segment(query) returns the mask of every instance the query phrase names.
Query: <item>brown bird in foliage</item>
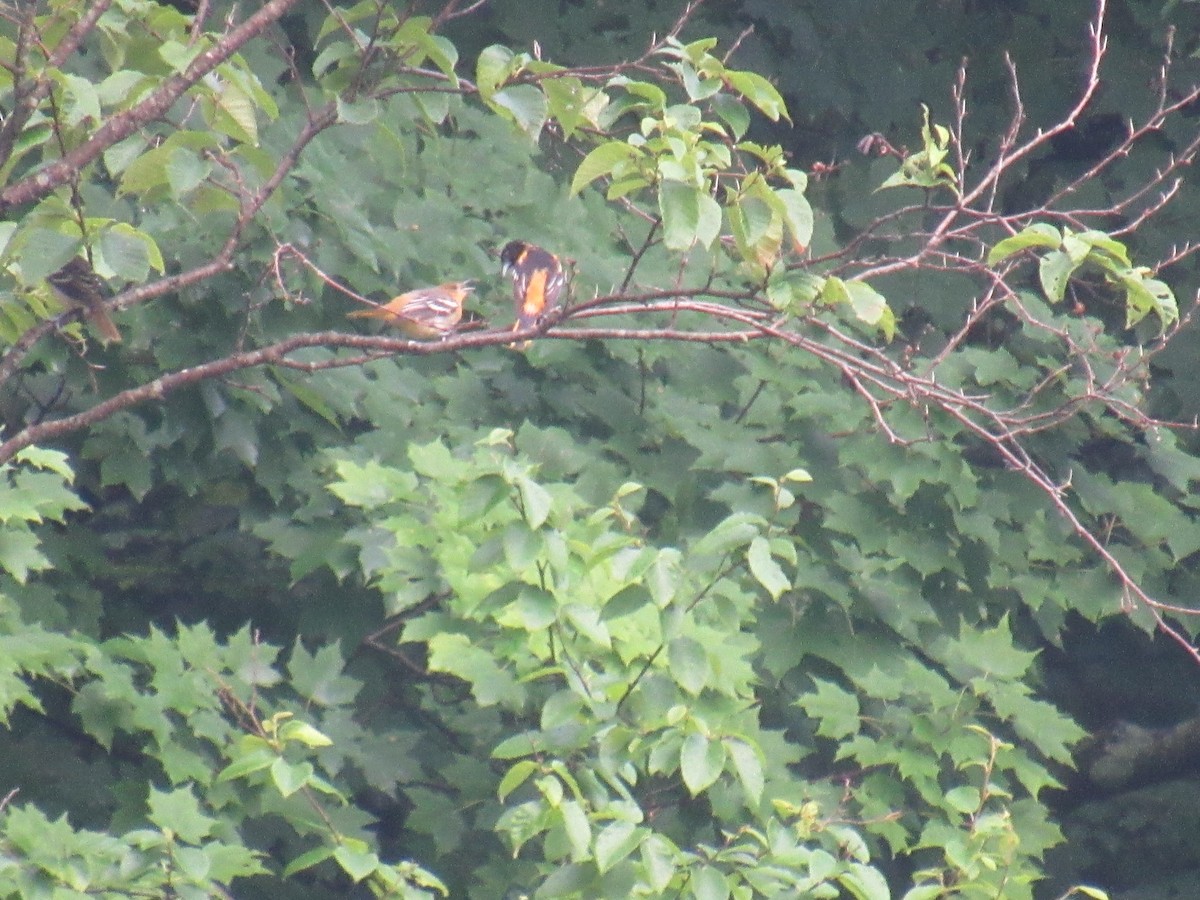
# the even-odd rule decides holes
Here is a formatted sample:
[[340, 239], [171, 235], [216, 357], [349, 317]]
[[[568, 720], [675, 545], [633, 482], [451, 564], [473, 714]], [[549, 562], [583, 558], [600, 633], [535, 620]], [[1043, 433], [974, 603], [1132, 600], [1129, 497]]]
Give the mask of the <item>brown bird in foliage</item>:
[[399, 295], [383, 305], [348, 314], [353, 318], [378, 318], [399, 329], [410, 337], [421, 339], [444, 338], [453, 332], [462, 318], [464, 301], [474, 289], [471, 281], [447, 282], [435, 287], [420, 288]]
[[106, 307], [106, 301], [112, 294], [85, 258], [76, 256], [61, 268], [47, 277], [47, 281], [60, 301], [73, 309], [85, 309], [88, 318], [100, 333], [105, 342], [118, 343], [122, 342], [121, 334], [110, 317]]

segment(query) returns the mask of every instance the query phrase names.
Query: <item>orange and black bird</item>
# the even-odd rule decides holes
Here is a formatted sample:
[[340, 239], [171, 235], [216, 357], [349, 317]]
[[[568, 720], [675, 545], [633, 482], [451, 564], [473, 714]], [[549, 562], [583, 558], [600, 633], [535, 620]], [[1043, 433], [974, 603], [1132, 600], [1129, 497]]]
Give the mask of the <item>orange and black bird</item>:
[[521, 330], [534, 324], [558, 306], [566, 281], [561, 260], [554, 254], [542, 248], [523, 241], [511, 241], [503, 249], [501, 255], [502, 273], [512, 277], [517, 320], [513, 330]]
[[365, 310], [349, 313], [350, 318], [378, 318], [399, 329], [410, 337], [421, 339], [444, 338], [453, 332], [462, 318], [464, 301], [474, 289], [472, 281], [447, 282], [434, 287], [419, 288], [399, 295], [385, 304]]
[[77, 256], [46, 278], [57, 298], [71, 309], [85, 309], [88, 318], [100, 333], [105, 343], [122, 343], [122, 335], [110, 317], [106, 307], [106, 301], [112, 294], [85, 258]]

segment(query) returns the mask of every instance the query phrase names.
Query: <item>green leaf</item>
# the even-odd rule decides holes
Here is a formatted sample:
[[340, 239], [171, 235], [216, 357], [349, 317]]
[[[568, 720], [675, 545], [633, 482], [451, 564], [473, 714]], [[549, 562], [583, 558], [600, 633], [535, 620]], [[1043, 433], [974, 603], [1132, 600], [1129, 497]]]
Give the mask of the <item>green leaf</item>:
[[725, 739], [724, 743], [746, 797], [748, 805], [755, 808], [761, 801], [765, 785], [762, 759], [756, 749], [746, 742], [738, 739]]
[[506, 113], [517, 125], [520, 129], [532, 139], [536, 139], [545, 123], [548, 113], [548, 105], [545, 95], [534, 86], [519, 84], [496, 91], [489, 100], [493, 107]]
[[[531, 760], [520, 760], [511, 767], [502, 779], [497, 789], [497, 796], [500, 801], [504, 801], [510, 794], [524, 783], [538, 768], [538, 764]], [[496, 758], [504, 758], [498, 755], [499, 748], [491, 754]]]
[[543, 749], [537, 738], [539, 732], [523, 732], [509, 737], [500, 742], [492, 751], [492, 758], [499, 759], [513, 759], [528, 755]]
[[69, 483], [74, 481], [75, 474], [70, 464], [70, 456], [60, 451], [34, 445], [25, 448], [18, 452], [14, 459], [18, 463], [25, 464], [40, 469], [52, 471], [57, 474], [65, 481]]
[[597, 179], [612, 175], [614, 171], [628, 163], [635, 161], [644, 155], [642, 151], [623, 141], [614, 140], [603, 143], [594, 149], [582, 160], [573, 177], [570, 189], [572, 195], [578, 194], [582, 189]]
[[334, 858], [342, 868], [356, 883], [363, 880], [377, 871], [381, 864], [376, 854], [366, 850], [359, 850], [346, 846], [340, 846], [333, 853]]
[[295, 741], [303, 744], [308, 747], [313, 748], [332, 746], [333, 742], [330, 738], [306, 722], [290, 720], [279, 729], [279, 738], [284, 741]]
[[650, 833], [640, 846], [640, 856], [647, 881], [652, 890], [661, 894], [665, 892], [679, 868], [678, 863], [679, 851], [667, 838], [657, 833]]
[[552, 507], [552, 497], [543, 487], [527, 477], [522, 477], [518, 482], [518, 489], [520, 493], [525, 520], [530, 528], [538, 529], [547, 521]]
[[218, 782], [231, 781], [270, 767], [278, 757], [276, 753], [266, 749], [259, 749], [237, 758], [222, 770], [217, 777]]
[[738, 511], [730, 515], [693, 545], [691, 552], [694, 556], [719, 555], [749, 543], [761, 532], [766, 523], [760, 516]]
[[40, 571], [50, 568], [50, 561], [38, 550], [39, 542], [36, 536], [30, 532], [7, 529], [0, 529], [0, 568], [8, 572], [19, 584], [25, 584], [31, 572]]
[[1031, 248], [1058, 248], [1062, 241], [1062, 236], [1058, 229], [1046, 223], [1037, 223], [1026, 228], [1017, 234], [1000, 240], [989, 252], [986, 262], [987, 266], [993, 266], [999, 262], [1023, 250]]
[[706, 685], [711, 674], [711, 668], [704, 646], [689, 636], [680, 636], [671, 640], [668, 645], [668, 663], [671, 674], [683, 689], [694, 696], [699, 695]]
[[332, 857], [336, 851], [335, 847], [322, 846], [306, 852], [295, 859], [284, 868], [283, 876], [287, 878], [313, 867]]
[[849, 863], [848, 870], [837, 875], [837, 881], [849, 891], [858, 900], [890, 900], [891, 894], [887, 883], [882, 874], [876, 869], [860, 863]]
[[775, 190], [776, 197], [781, 201], [785, 222], [796, 244], [802, 249], [807, 249], [811, 244], [815, 221], [812, 208], [806, 196], [800, 191], [793, 188]]
[[690, 887], [692, 896], [699, 900], [728, 900], [731, 892], [731, 887], [728, 879], [720, 870], [710, 865], [706, 865], [694, 870]]
[[484, 706], [500, 703], [510, 706], [519, 706], [525, 696], [513, 675], [499, 664], [503, 661], [484, 648], [471, 645], [466, 635], [445, 633], [433, 636], [429, 641], [429, 666], [432, 670], [447, 672], [470, 682], [476, 701]]
[[700, 201], [701, 193], [693, 186], [673, 181], [668, 181], [661, 184], [659, 191], [659, 204], [663, 225], [663, 240], [668, 249], [682, 251], [689, 249], [699, 240], [700, 221], [701, 217]]
[[693, 796], [700, 794], [714, 783], [721, 776], [726, 760], [726, 749], [720, 741], [713, 741], [701, 733], [692, 733], [684, 740], [680, 752], [680, 768], [683, 781]]
[[501, 45], [491, 45], [483, 50], [477, 59], [475, 81], [481, 97], [485, 102], [490, 101], [498, 89], [510, 76], [514, 70], [514, 54], [510, 49]]
[[590, 847], [592, 834], [590, 822], [581, 804], [574, 800], [565, 800], [559, 807], [565, 832], [571, 847], [572, 860], [576, 862], [583, 861], [591, 857]]
[[597, 834], [595, 842], [595, 856], [597, 868], [604, 874], [638, 848], [646, 836], [646, 832], [629, 821], [618, 820], [607, 825]]
[[522, 627], [531, 632], [540, 631], [550, 626], [556, 621], [558, 612], [558, 603], [554, 596], [549, 592], [531, 585], [521, 585], [515, 607]]
[[1062, 251], [1055, 251], [1045, 255], [1039, 262], [1039, 279], [1045, 296], [1053, 303], [1060, 302], [1063, 298], [1071, 276], [1078, 267], [1078, 263], [1072, 260], [1068, 254]]
[[772, 556], [769, 541], [759, 534], [751, 541], [747, 554], [747, 559], [751, 572], [755, 578], [771, 596], [773, 600], [777, 600], [791, 587], [791, 583], [782, 569]]
[[730, 87], [740, 94], [773, 122], [782, 117], [790, 121], [784, 101], [776, 88], [764, 77], [754, 72], [729, 70], [725, 73], [725, 78]]
[[74, 75], [58, 73], [65, 88], [64, 95], [63, 118], [67, 125], [74, 127], [82, 125], [93, 127], [100, 125], [102, 116], [100, 100], [95, 86], [87, 79]]
[[909, 890], [903, 895], [903, 900], [938, 900], [945, 897], [945, 888], [940, 885], [920, 885]]
[[859, 731], [861, 714], [858, 699], [855, 695], [830, 682], [813, 678], [816, 690], [801, 696], [795, 703], [810, 715], [821, 720], [816, 733], [823, 736], [835, 739], [845, 738]]
[[137, 283], [143, 282], [148, 278], [151, 266], [162, 272], [163, 261], [160, 250], [150, 236], [124, 223], [118, 223], [101, 235], [99, 245], [104, 266], [111, 270], [113, 274], [125, 280]]
[[270, 770], [271, 778], [279, 792], [285, 797], [290, 796], [310, 782], [314, 775], [314, 770], [312, 764], [307, 762], [290, 763], [282, 758], [277, 758], [271, 763]]
[[376, 121], [382, 112], [381, 104], [375, 98], [369, 97], [350, 102], [340, 95], [336, 98], [337, 120], [344, 124], [362, 126]]
[[673, 548], [668, 548], [659, 551], [653, 563], [647, 571], [645, 576], [646, 584], [655, 603], [660, 609], [666, 607], [676, 595], [680, 587], [682, 578], [681, 555], [679, 551]]
[[713, 98], [712, 103], [713, 112], [728, 126], [734, 140], [739, 141], [745, 136], [750, 124], [750, 115], [742, 103], [732, 96], [722, 93]]
[[1126, 320], [1125, 327], [1129, 328], [1141, 321], [1146, 315], [1153, 313], [1158, 317], [1161, 329], [1165, 329], [1178, 320], [1179, 316], [1177, 303], [1173, 291], [1166, 283], [1156, 279], [1146, 277], [1136, 270], [1131, 273], [1123, 275], [1121, 281], [1126, 291]]
[[1109, 258], [1121, 267], [1128, 268], [1132, 265], [1126, 245], [1103, 232], [1094, 230], [1087, 230], [1078, 234], [1077, 238], [1087, 243], [1095, 251], [1092, 256], [1101, 256]]
[[148, 819], [159, 827], [176, 835], [184, 842], [198, 844], [211, 834], [217, 824], [217, 820], [203, 814], [198, 801], [190, 787], [183, 787], [168, 793], [151, 788], [147, 802], [149, 808]]
[[870, 325], [877, 325], [881, 323], [888, 310], [887, 300], [868, 283], [861, 281], [848, 281], [844, 283], [849, 302], [859, 320]]
[[179, 147], [170, 152], [165, 167], [165, 174], [173, 196], [177, 199], [185, 197], [202, 184], [212, 171], [212, 164], [209, 160], [186, 148]]
[[976, 813], [980, 807], [981, 798], [978, 789], [965, 785], [950, 789], [945, 796], [945, 801], [950, 808], [965, 815], [970, 815]]
[[212, 128], [242, 143], [258, 145], [258, 132], [256, 110], [253, 100], [239, 85], [232, 81], [222, 81], [214, 92], [208, 98], [213, 105], [209, 109], [209, 123]]

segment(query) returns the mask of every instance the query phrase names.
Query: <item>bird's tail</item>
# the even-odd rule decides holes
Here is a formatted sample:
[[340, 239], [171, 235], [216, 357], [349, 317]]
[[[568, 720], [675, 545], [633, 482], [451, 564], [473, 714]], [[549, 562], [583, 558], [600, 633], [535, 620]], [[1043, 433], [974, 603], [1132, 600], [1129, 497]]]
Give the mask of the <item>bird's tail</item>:
[[88, 318], [108, 343], [122, 343], [122, 335], [104, 308], [97, 307], [90, 310]]
[[396, 314], [385, 307], [381, 306], [348, 313], [346, 317], [353, 318], [367, 318], [390, 319], [397, 318]]

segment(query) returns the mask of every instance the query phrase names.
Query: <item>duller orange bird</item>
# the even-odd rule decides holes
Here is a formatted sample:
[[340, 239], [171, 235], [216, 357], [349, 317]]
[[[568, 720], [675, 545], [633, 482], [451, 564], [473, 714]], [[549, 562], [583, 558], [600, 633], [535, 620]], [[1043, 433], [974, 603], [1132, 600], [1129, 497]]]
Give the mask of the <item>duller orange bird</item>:
[[100, 333], [105, 343], [122, 343], [122, 337], [106, 308], [106, 301], [111, 295], [107, 287], [95, 272], [90, 263], [82, 257], [76, 256], [58, 270], [47, 277], [47, 281], [59, 300], [71, 308], [80, 308], [86, 311], [87, 317]]
[[434, 287], [419, 288], [399, 295], [383, 305], [347, 314], [352, 318], [377, 318], [399, 329], [410, 337], [421, 339], [443, 338], [453, 333], [462, 317], [464, 301], [474, 289], [472, 281], [447, 282]]

